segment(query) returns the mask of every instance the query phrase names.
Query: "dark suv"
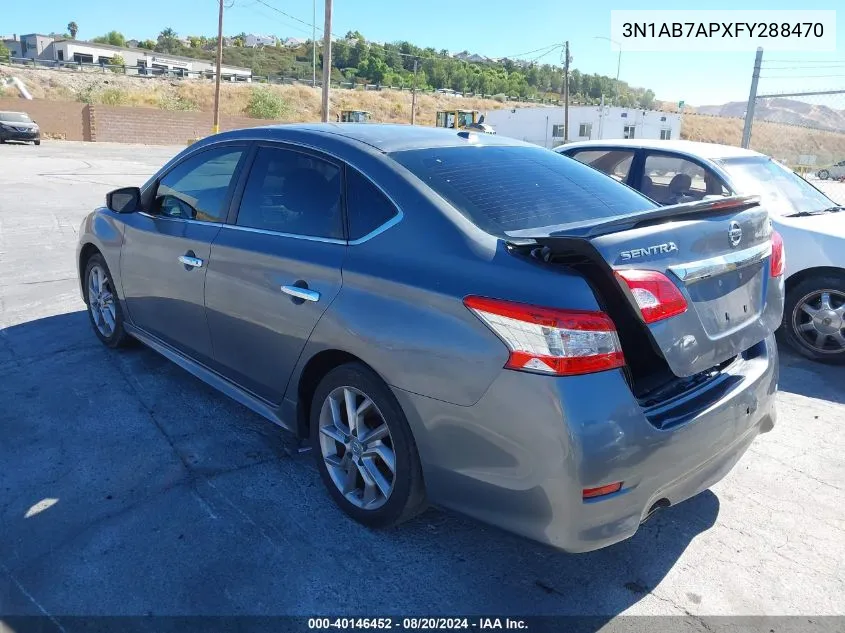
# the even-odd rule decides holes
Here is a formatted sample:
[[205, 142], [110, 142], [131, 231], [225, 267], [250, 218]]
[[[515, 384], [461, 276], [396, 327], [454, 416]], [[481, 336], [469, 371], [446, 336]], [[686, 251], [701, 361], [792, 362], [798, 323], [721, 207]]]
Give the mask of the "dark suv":
[[18, 112], [8, 112], [0, 111], [0, 143], [4, 143], [7, 141], [16, 141], [31, 142], [36, 145], [40, 145], [41, 140], [39, 127], [26, 113]]

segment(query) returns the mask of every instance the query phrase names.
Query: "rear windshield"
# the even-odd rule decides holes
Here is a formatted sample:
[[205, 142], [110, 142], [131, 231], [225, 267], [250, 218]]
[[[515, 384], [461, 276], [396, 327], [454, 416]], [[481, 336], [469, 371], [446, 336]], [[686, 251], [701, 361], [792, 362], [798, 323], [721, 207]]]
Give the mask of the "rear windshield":
[[478, 227], [493, 235], [504, 236], [507, 232], [564, 225], [604, 219], [655, 207], [653, 203], [632, 189], [593, 169], [567, 157], [539, 147], [507, 146], [464, 146], [394, 152], [391, 157], [404, 166], [456, 208]]
[[22, 113], [4, 112], [0, 112], [0, 121], [20, 123], [27, 123], [32, 121], [26, 114]]

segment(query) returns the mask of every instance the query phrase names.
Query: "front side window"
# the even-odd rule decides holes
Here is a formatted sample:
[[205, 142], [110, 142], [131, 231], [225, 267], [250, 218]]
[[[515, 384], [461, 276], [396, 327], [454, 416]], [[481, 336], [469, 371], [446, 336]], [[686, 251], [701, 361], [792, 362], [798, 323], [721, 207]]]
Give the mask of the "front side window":
[[154, 209], [159, 215], [179, 219], [186, 219], [211, 222], [221, 222], [225, 219], [229, 188], [238, 164], [244, 152], [243, 147], [225, 147], [208, 150], [194, 155], [180, 163], [161, 179], [157, 188]]
[[253, 228], [301, 236], [337, 239], [343, 239], [340, 169], [335, 165], [310, 155], [282, 148], [260, 147], [248, 177], [237, 219], [237, 226]]
[[664, 205], [701, 200], [708, 195], [728, 195], [728, 191], [717, 176], [710, 170], [697, 163], [679, 156], [664, 154], [649, 154], [644, 162], [643, 177], [639, 189], [647, 196]]
[[507, 236], [508, 232], [535, 229], [540, 232], [564, 225], [607, 218], [653, 208], [654, 204], [633, 190], [608, 178], [603, 174], [563, 155], [538, 147], [506, 146], [462, 146], [392, 152], [391, 157], [405, 167], [478, 227], [492, 235]]

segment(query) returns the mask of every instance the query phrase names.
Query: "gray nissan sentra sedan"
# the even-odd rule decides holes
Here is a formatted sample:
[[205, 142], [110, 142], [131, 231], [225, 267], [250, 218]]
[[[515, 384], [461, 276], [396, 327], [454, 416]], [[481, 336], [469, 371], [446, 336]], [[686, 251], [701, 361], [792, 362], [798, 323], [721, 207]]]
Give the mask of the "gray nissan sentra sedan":
[[136, 338], [226, 394], [313, 444], [319, 472], [336, 503], [350, 516], [370, 526], [395, 525], [434, 503], [571, 552], [593, 550], [630, 537], [655, 509], [678, 503], [710, 487], [730, 470], [758, 434], [773, 428], [779, 364], [772, 334], [782, 318], [784, 253], [765, 210], [751, 197], [660, 207], [631, 189], [572, 159], [503, 137], [407, 126], [328, 124], [256, 128], [211, 136], [185, 149], [141, 187], [115, 190], [82, 224], [77, 256], [82, 290], [96, 337], [112, 348]]

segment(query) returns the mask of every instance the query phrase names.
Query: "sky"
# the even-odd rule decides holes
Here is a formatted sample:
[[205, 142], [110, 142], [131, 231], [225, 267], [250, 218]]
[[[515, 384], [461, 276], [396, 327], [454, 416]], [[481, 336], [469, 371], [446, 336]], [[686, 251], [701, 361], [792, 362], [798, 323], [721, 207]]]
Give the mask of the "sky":
[[[538, 57], [533, 51], [569, 40], [574, 67], [584, 73], [616, 74], [619, 48], [600, 37], [610, 37], [610, 12], [614, 5], [586, 4], [569, 0], [485, 0], [477, 2], [385, 0], [335, 0], [332, 32], [341, 35], [350, 30], [358, 30], [368, 39], [379, 41], [407, 40], [417, 45], [457, 51], [465, 50], [493, 57], [513, 56], [531, 60]], [[169, 26], [181, 35], [217, 34], [217, 0], [147, 0], [139, 4], [116, 4], [111, 0], [88, 0], [78, 4], [65, 0], [39, 0], [36, 10], [27, 2], [8, 2], [0, 15], [0, 34], [64, 31], [71, 19], [79, 25], [78, 39], [89, 39], [115, 28], [129, 39], [154, 39], [161, 30]], [[620, 78], [632, 85], [654, 89], [658, 99], [704, 105], [747, 100], [755, 51], [698, 53], [627, 52], [622, 48]], [[839, 0], [816, 1], [806, 8], [803, 2], [776, 0], [733, 2], [713, 0], [704, 7], [679, 7], [677, 2], [640, 1], [636, 8], [653, 10], [687, 8], [728, 9], [838, 9], [836, 53], [764, 53], [764, 68], [760, 84], [761, 93], [845, 88], [845, 5]], [[230, 35], [242, 32], [309, 38], [315, 0], [226, 0], [224, 32]], [[561, 48], [540, 57], [538, 62], [561, 63]], [[323, 0], [316, 0], [318, 38], [323, 30]], [[122, 14], [114, 9], [122, 5], [128, 8]], [[845, 109], [845, 103], [830, 105]], [[633, 9], [620, 3], [616, 8]]]

